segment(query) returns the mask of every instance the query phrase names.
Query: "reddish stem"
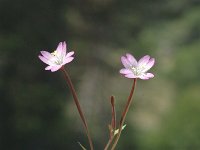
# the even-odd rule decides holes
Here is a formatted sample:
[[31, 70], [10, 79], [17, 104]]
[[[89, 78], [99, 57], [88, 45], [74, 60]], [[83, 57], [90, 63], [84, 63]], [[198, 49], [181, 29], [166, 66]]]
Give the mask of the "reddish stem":
[[92, 141], [90, 135], [88, 128], [88, 126], [84, 115], [79, 102], [77, 95], [71, 80], [69, 75], [63, 66], [61, 69], [64, 74], [64, 76], [69, 87], [73, 96], [74, 101], [76, 105], [78, 112], [84, 125], [85, 130], [87, 135], [90, 147], [91, 150], [94, 150]]
[[112, 113], [112, 117], [111, 124], [114, 131], [116, 128], [116, 118], [115, 105], [115, 101], [114, 96], [111, 96], [111, 101]]
[[137, 79], [134, 78], [134, 81], [131, 89], [130, 94], [128, 98], [127, 102], [121, 117], [119, 127], [119, 131], [116, 138], [115, 139], [115, 140], [112, 146], [111, 150], [114, 150], [117, 144], [121, 134], [122, 128], [124, 124], [126, 116], [132, 101], [132, 97], [135, 89]]
[[105, 150], [107, 150], [112, 142], [114, 137], [114, 133], [116, 128], [116, 118], [115, 105], [115, 101], [114, 96], [111, 96], [110, 100], [111, 104], [112, 112], [111, 125], [109, 125], [109, 132], [110, 136], [109, 140], [104, 149]]

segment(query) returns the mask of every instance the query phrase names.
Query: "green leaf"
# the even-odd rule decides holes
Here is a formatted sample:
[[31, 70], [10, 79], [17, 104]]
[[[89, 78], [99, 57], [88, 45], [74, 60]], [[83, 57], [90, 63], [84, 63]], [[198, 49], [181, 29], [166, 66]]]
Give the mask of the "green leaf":
[[79, 141], [78, 143], [83, 150], [87, 150]]
[[[119, 130], [120, 129], [118, 129], [114, 131], [114, 135], [118, 134]], [[126, 124], [122, 126], [122, 131], [126, 126]]]

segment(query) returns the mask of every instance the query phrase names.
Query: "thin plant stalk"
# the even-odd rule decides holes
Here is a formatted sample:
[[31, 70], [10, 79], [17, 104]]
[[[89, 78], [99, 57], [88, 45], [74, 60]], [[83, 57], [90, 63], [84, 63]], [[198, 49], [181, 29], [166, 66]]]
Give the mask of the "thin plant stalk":
[[110, 100], [111, 102], [112, 113], [111, 124], [109, 126], [110, 137], [108, 142], [105, 147], [104, 150], [108, 150], [108, 149], [114, 138], [114, 133], [116, 129], [116, 118], [115, 105], [115, 101], [114, 96], [111, 96]]
[[86, 132], [88, 139], [90, 147], [91, 150], [94, 150], [92, 140], [89, 132], [87, 123], [84, 115], [79, 102], [77, 95], [71, 80], [69, 75], [67, 71], [66, 71], [64, 67], [61, 68], [61, 69], [64, 74], [65, 79], [70, 89], [73, 96], [74, 101], [76, 105], [78, 112], [82, 121], [84, 125], [84, 128]]
[[137, 79], [135, 77], [133, 83], [130, 93], [130, 94], [128, 98], [127, 102], [121, 117], [119, 126], [119, 130], [118, 134], [117, 134], [114, 142], [111, 148], [111, 150], [114, 150], [117, 144], [120, 137], [123, 125], [125, 121], [126, 116], [130, 106], [133, 99], [132, 98], [135, 88]]
[[109, 147], [112, 142], [114, 137], [112, 136], [111, 136], [107, 144], [104, 149], [104, 150], [108, 150]]
[[116, 116], [115, 105], [115, 101], [114, 96], [111, 96], [111, 101], [112, 113], [112, 117], [111, 121], [112, 129], [115, 130], [116, 128]]

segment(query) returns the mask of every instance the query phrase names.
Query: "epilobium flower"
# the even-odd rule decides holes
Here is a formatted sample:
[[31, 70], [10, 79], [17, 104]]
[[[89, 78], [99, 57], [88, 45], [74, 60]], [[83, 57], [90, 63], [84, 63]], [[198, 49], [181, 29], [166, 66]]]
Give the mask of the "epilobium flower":
[[152, 73], [147, 73], [147, 72], [154, 64], [155, 63], [155, 59], [154, 58], [150, 58], [150, 57], [151, 56], [147, 55], [143, 57], [137, 62], [135, 58], [130, 54], [126, 54], [126, 56], [122, 56], [121, 59], [121, 61], [125, 68], [121, 69], [120, 72], [122, 74], [126, 77], [129, 78], [139, 78], [145, 80], [155, 77], [154, 76]]
[[46, 51], [41, 51], [41, 53], [42, 55], [37, 56], [40, 58], [41, 62], [42, 61], [48, 65], [50, 65], [45, 68], [45, 70], [51, 70], [51, 72], [54, 72], [58, 70], [64, 65], [67, 63], [71, 62], [71, 61], [75, 58], [71, 56], [74, 54], [74, 51], [72, 51], [67, 53], [66, 47], [66, 43], [64, 42], [60, 42], [59, 45], [58, 45], [56, 50], [52, 53], [50, 53]]

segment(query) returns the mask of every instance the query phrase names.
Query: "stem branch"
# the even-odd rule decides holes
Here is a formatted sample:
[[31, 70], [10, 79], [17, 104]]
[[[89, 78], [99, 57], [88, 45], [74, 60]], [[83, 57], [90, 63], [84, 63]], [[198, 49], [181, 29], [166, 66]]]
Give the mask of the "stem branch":
[[117, 144], [120, 137], [123, 125], [125, 121], [126, 116], [132, 101], [132, 97], [135, 89], [137, 79], [135, 77], [134, 80], [130, 93], [130, 94], [128, 98], [127, 102], [121, 117], [119, 125], [119, 131], [112, 146], [111, 150], [114, 150]]
[[109, 126], [110, 137], [108, 142], [105, 147], [104, 150], [108, 150], [108, 149], [114, 138], [114, 133], [116, 129], [116, 118], [115, 105], [115, 101], [114, 96], [111, 96], [110, 100], [111, 104], [111, 108], [112, 112], [111, 116], [112, 116], [111, 120], [111, 124]]

